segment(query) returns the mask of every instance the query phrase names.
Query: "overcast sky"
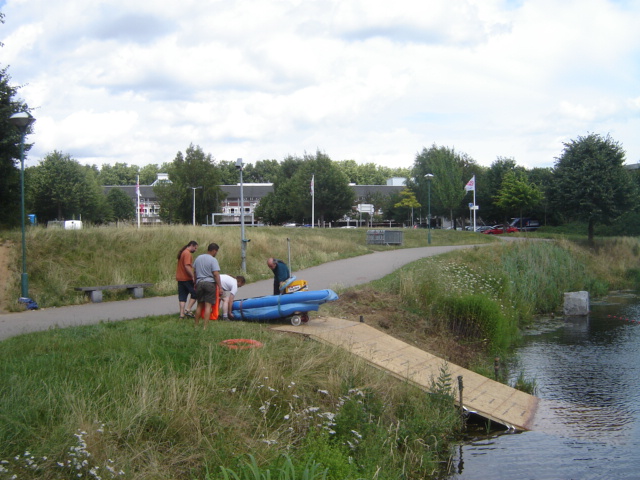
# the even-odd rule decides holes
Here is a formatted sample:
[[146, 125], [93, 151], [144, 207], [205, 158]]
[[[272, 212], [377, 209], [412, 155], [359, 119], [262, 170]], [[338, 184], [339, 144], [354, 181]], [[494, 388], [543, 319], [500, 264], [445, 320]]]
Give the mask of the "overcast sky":
[[120, 162], [139, 165], [168, 162], [192, 143], [219, 160], [242, 158], [247, 162], [323, 151], [334, 160], [352, 159], [392, 167], [411, 167], [417, 152], [432, 145], [452, 147], [488, 167], [497, 157], [509, 157], [527, 168], [552, 166], [567, 141], [592, 133], [609, 134], [627, 151], [627, 163], [640, 163], [640, 0], [179, 0], [0, 0], [6, 23], [0, 26], [0, 66], [8, 66], [13, 85], [25, 85], [19, 92], [37, 118], [27, 165], [32, 165], [55, 149], [89, 165]]

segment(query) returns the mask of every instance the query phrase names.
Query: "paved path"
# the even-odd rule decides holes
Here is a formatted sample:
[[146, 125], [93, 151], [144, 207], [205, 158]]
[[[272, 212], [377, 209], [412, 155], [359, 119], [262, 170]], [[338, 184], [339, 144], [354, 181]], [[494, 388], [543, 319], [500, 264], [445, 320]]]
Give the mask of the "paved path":
[[[52, 327], [61, 327], [94, 324], [104, 321], [116, 321], [139, 318], [152, 315], [164, 315], [178, 312], [178, 304], [177, 295], [163, 297], [158, 297], [53, 308], [0, 315], [0, 340], [30, 332], [46, 330]], [[316, 290], [340, 287], [348, 287], [369, 282], [384, 277], [404, 265], [424, 257], [436, 255], [463, 248], [470, 248], [470, 245], [457, 246], [425, 247], [380, 252], [332, 262], [292, 273], [297, 277], [308, 281], [311, 289]], [[239, 291], [237, 299], [268, 295], [272, 292], [273, 280], [264, 280], [244, 286]]]

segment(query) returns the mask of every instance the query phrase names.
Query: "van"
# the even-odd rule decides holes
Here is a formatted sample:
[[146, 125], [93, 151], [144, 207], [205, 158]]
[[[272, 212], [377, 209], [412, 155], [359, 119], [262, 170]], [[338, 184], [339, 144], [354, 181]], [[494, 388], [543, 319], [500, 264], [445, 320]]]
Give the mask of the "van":
[[510, 222], [510, 226], [518, 228], [521, 231], [533, 231], [537, 230], [541, 225], [537, 219], [522, 217], [522, 223], [520, 218], [515, 218]]

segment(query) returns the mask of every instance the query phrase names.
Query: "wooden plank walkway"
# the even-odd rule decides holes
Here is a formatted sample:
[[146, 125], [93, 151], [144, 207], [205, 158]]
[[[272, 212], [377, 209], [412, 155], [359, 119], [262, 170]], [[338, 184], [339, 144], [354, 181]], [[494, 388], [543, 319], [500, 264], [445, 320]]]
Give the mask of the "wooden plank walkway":
[[[344, 348], [375, 366], [389, 372], [398, 378], [405, 379], [425, 390], [429, 389], [433, 380], [437, 380], [445, 360], [421, 350], [386, 334], [366, 324], [329, 317], [314, 317], [309, 323], [298, 326], [285, 325], [274, 327], [275, 330], [305, 335], [324, 342]], [[447, 362], [447, 370], [450, 374], [454, 385], [456, 404], [459, 398], [457, 376], [463, 376], [463, 404], [466, 409], [493, 421], [515, 430], [529, 430], [532, 426], [539, 399], [530, 395], [451, 363]]]

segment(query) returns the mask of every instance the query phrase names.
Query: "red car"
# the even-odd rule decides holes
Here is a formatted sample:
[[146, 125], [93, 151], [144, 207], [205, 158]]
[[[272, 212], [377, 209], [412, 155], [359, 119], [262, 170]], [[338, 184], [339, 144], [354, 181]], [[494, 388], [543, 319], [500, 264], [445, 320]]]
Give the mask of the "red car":
[[485, 231], [481, 233], [488, 234], [502, 234], [506, 232], [507, 233], [514, 233], [519, 231], [518, 228], [510, 226], [506, 227], [506, 231], [504, 225], [496, 225]]

